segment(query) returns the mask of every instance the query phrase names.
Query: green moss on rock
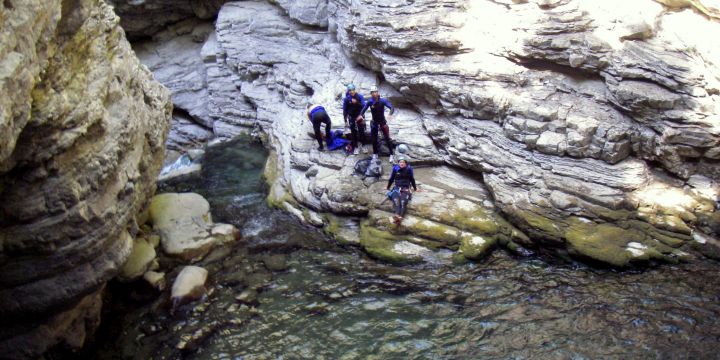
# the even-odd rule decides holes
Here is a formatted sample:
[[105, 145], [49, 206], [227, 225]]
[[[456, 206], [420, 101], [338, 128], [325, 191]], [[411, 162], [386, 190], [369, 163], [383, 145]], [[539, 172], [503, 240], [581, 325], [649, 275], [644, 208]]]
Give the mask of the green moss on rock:
[[465, 231], [481, 234], [491, 235], [497, 233], [499, 229], [495, 214], [488, 213], [488, 210], [481, 207], [476, 207], [478, 208], [472, 211], [463, 210], [459, 210], [453, 213], [449, 213], [441, 216], [440, 218], [442, 222], [452, 225]]
[[570, 254], [589, 258], [619, 267], [627, 266], [632, 258], [632, 254], [625, 250], [625, 245], [630, 241], [635, 240], [640, 241], [643, 237], [633, 233], [632, 240], [628, 239], [626, 235], [626, 230], [609, 224], [601, 224], [587, 223], [577, 220], [568, 229], [564, 235], [568, 242]]
[[656, 239], [669, 247], [676, 248], [681, 246], [692, 239], [690, 236], [683, 234], [666, 231], [657, 228], [645, 222], [636, 220], [631, 220], [626, 223], [628, 227], [632, 227], [644, 232], [646, 234], [651, 238]]
[[584, 221], [578, 218], [571, 218], [565, 236], [568, 242], [568, 250], [571, 255], [588, 258], [618, 267], [626, 267], [635, 261], [646, 261], [652, 259], [661, 259], [667, 261], [673, 261], [672, 257], [668, 257], [657, 249], [663, 247], [661, 243], [653, 244], [652, 240], [643, 232], [633, 228], [626, 229], [612, 224], [605, 223], [599, 224], [589, 221]]
[[458, 251], [461, 254], [466, 258], [472, 260], [478, 260], [487, 255], [495, 246], [497, 242], [497, 239], [492, 237], [484, 237], [467, 233], [466, 232], [462, 238], [460, 247]]
[[397, 237], [389, 232], [375, 228], [366, 221], [362, 221], [360, 231], [360, 245], [373, 257], [385, 261], [397, 264], [409, 264], [421, 262], [423, 260], [420, 256], [398, 252], [395, 247], [398, 241]]
[[344, 228], [339, 217], [329, 213], [323, 215], [325, 225], [323, 229], [326, 235], [330, 236], [334, 239], [339, 243], [343, 245], [357, 245], [358, 243], [357, 232], [350, 229]]
[[514, 213], [520, 220], [526, 224], [531, 232], [548, 239], [556, 240], [560, 239], [564, 236], [564, 232], [561, 226], [558, 225], [548, 218], [535, 213], [534, 212], [517, 209]]

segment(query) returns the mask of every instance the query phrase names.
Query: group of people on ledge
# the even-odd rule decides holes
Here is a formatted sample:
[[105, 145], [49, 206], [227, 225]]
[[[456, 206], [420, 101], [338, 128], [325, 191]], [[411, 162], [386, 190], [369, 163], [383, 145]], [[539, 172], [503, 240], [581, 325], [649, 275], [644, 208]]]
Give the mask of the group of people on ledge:
[[[387, 99], [381, 97], [377, 87], [371, 87], [370, 92], [371, 97], [366, 101], [362, 94], [358, 92], [354, 84], [348, 84], [342, 105], [344, 122], [351, 132], [350, 146], [354, 155], [358, 155], [361, 149], [363, 153], [368, 153], [363, 145], [366, 141], [366, 129], [365, 114], [369, 108], [372, 118], [370, 129], [370, 134], [373, 153], [372, 160], [376, 160], [380, 151], [379, 132], [382, 131], [384, 140], [390, 153], [389, 161], [393, 168], [386, 188], [388, 197], [393, 201], [395, 213], [393, 221], [399, 225], [405, 215], [408, 203], [411, 199], [413, 191], [418, 191], [412, 167], [408, 163], [406, 158], [401, 155], [398, 159], [398, 163], [394, 164], [395, 160], [394, 153], [394, 145], [390, 137], [388, 122], [385, 116], [385, 110], [389, 109], [389, 116], [394, 115], [395, 109]], [[323, 106], [310, 104], [307, 109], [307, 116], [313, 126], [315, 138], [319, 144], [318, 150], [323, 152], [325, 148], [320, 126], [325, 125], [325, 141], [331, 141], [331, 119]]]
[[[368, 151], [362, 146], [366, 141], [366, 127], [365, 114], [369, 108], [372, 118], [370, 129], [370, 134], [373, 153], [373, 160], [377, 158], [380, 150], [379, 137], [379, 132], [382, 131], [384, 140], [390, 153], [389, 162], [394, 164], [394, 148], [389, 131], [388, 122], [385, 116], [385, 110], [389, 109], [389, 116], [394, 115], [395, 109], [387, 99], [381, 98], [377, 87], [371, 87], [370, 92], [371, 97], [366, 101], [362, 94], [358, 92], [354, 84], [348, 84], [346, 93], [343, 99], [343, 116], [345, 124], [351, 131], [351, 143], [352, 153], [356, 155], [362, 150], [364, 154]], [[320, 126], [325, 125], [325, 138], [328, 142], [331, 137], [331, 120], [325, 108], [320, 105], [309, 105], [307, 115], [313, 126], [315, 137], [319, 145], [318, 150], [323, 152], [325, 148]]]

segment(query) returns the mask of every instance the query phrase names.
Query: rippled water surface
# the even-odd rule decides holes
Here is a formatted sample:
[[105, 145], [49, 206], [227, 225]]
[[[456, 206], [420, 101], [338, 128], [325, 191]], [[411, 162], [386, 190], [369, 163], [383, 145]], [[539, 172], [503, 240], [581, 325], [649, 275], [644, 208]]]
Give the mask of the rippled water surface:
[[[477, 358], [554, 359], [718, 358], [720, 294], [716, 262], [705, 261], [632, 272], [615, 272], [537, 258], [517, 259], [499, 250], [480, 263], [460, 265], [443, 262], [427, 265], [399, 267], [376, 262], [357, 249], [338, 246], [316, 229], [301, 226], [294, 217], [266, 207], [260, 175], [266, 154], [260, 145], [242, 139], [209, 150], [201, 179], [162, 189], [166, 191], [192, 190], [208, 197], [216, 221], [233, 223], [242, 229], [244, 239], [233, 247], [216, 251], [200, 264], [212, 273], [207, 298], [179, 309], [172, 309], [165, 298], [136, 285], [112, 284], [101, 336], [88, 355], [100, 359], [453, 359]], [[168, 269], [176, 264], [167, 259], [160, 262]], [[177, 269], [168, 273], [169, 280], [177, 274]]]

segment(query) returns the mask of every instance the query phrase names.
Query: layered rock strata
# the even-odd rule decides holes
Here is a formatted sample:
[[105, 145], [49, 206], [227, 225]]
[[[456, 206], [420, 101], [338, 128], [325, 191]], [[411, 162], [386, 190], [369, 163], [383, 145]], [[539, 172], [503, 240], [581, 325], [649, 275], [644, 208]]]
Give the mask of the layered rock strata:
[[0, 333], [0, 354], [12, 358], [35, 358], [48, 348], [56, 345], [72, 349], [81, 346], [98, 321], [100, 301], [99, 292], [107, 280], [116, 275], [130, 253], [134, 234], [138, 228], [135, 217], [155, 190], [155, 182], [161, 166], [172, 107], [168, 91], [152, 79], [152, 75], [135, 57], [110, 6], [101, 1], [10, 1], [0, 4], [0, 84], [3, 93], [0, 120], [2, 143], [0, 147], [0, 313], [4, 321]]
[[[489, 237], [515, 232], [514, 245], [553, 247], [577, 257], [618, 266], [653, 259], [672, 261], [689, 258], [688, 245], [697, 245], [693, 237], [717, 237], [720, 218], [716, 209], [719, 190], [718, 155], [720, 141], [718, 67], [712, 62], [719, 50], [710, 42], [699, 39], [687, 24], [702, 28], [703, 34], [719, 34], [720, 25], [691, 7], [676, 11], [650, 0], [632, 3], [580, 1], [446, 1], [327, 2], [327, 19], [308, 20], [295, 2], [234, 2], [223, 5], [212, 32], [199, 50], [207, 85], [208, 113], [215, 137], [230, 137], [240, 132], [261, 131], [274, 151], [266, 173], [272, 184], [270, 202], [313, 224], [357, 226], [358, 236], [342, 235], [366, 245], [368, 240], [411, 241], [425, 247], [438, 237], [411, 226], [394, 230], [386, 227], [379, 193], [382, 185], [352, 174], [352, 165], [363, 156], [316, 152], [304, 112], [306, 103], [324, 103], [336, 127], [342, 127], [340, 100], [345, 82], [354, 82], [362, 92], [375, 84], [400, 110], [390, 123], [392, 136], [410, 146], [412, 163], [437, 169], [447, 165], [464, 175], [448, 177], [448, 191], [442, 196], [417, 193], [415, 204], [427, 195], [442, 209], [455, 209], [462, 199], [486, 210], [490, 219], [506, 219], [512, 227], [489, 234], [478, 231], [475, 235]], [[415, 205], [410, 213], [419, 224], [427, 220], [449, 228], [445, 247], [455, 249], [470, 244], [454, 231], [469, 231], [450, 219], [441, 219]], [[487, 190], [484, 196], [462, 197], [467, 176], [479, 177]], [[318, 213], [370, 217], [360, 225]], [[164, 48], [168, 42], [159, 38], [144, 47]]]

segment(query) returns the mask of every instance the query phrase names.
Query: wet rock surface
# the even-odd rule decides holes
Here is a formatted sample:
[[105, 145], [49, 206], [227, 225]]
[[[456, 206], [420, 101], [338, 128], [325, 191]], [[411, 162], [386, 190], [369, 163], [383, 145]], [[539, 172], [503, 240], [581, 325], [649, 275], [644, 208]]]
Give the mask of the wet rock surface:
[[51, 346], [77, 350], [97, 326], [101, 303], [101, 289], [108, 280], [117, 275], [131, 252], [133, 238], [138, 230], [136, 218], [155, 190], [155, 181], [161, 167], [172, 108], [169, 94], [137, 60], [111, 7], [102, 1], [6, 1], [0, 4], [0, 88], [3, 95], [0, 101], [0, 254], [0, 355], [11, 358], [37, 358]]
[[[302, 7], [321, 9], [323, 5], [251, 1], [224, 4], [197, 57], [200, 42], [179, 49], [195, 64], [185, 74], [191, 78], [202, 72], [207, 86], [207, 117], [217, 138], [228, 138], [243, 132], [264, 134], [273, 151], [265, 176], [272, 185], [269, 202], [316, 226], [321, 213], [364, 217], [387, 209], [372, 178], [353, 177], [353, 165], [363, 157], [316, 151], [304, 113], [306, 103], [324, 103], [336, 129], [342, 127], [340, 100], [345, 82], [353, 82], [364, 94], [374, 84], [400, 110], [390, 121], [391, 136], [409, 146], [411, 163], [458, 174], [444, 182], [450, 186], [442, 196], [418, 193], [410, 210], [424, 198], [444, 201], [443, 208], [465, 199], [512, 226], [515, 240], [488, 241], [523, 251], [516, 246], [554, 248], [582, 259], [622, 267], [655, 261], [690, 260], [691, 232], [717, 237], [717, 213], [712, 194], [718, 190], [717, 156], [720, 134], [717, 122], [718, 71], [709, 61], [716, 50], [690, 33], [682, 23], [700, 24], [706, 33], [720, 33], [720, 25], [692, 9], [668, 13], [660, 3], [644, 0], [627, 7], [622, 4], [581, 1], [499, 3], [490, 1], [351, 3], [328, 1], [326, 30], [321, 14]], [[145, 50], [161, 50], [203, 31], [209, 25], [196, 21], [176, 40], [158, 38], [142, 44]], [[363, 224], [374, 228], [373, 239], [391, 249], [392, 241], [407, 241], [407, 231], [399, 237], [371, 220]], [[465, 178], [478, 179], [487, 195], [464, 199]], [[481, 257], [470, 241], [453, 240], [452, 235], [440, 241], [453, 250], [463, 249]], [[583, 236], [598, 229], [616, 229], [590, 239]], [[414, 211], [420, 221], [437, 221], [431, 214]], [[159, 51], [161, 60], [150, 60], [154, 64], [169, 63], [172, 57]], [[173, 80], [167, 83], [181, 85], [173, 92], [181, 96], [189, 87]], [[638, 243], [649, 251], [627, 250], [631, 242]], [[675, 200], [660, 200], [658, 188]], [[448, 219], [438, 223], [464, 230]], [[620, 235], [629, 240], [617, 242], [609, 236]], [[323, 224], [333, 230], [334, 225], [327, 216]], [[344, 234], [353, 242], [361, 236]], [[175, 69], [162, 65], [154, 71]]]

